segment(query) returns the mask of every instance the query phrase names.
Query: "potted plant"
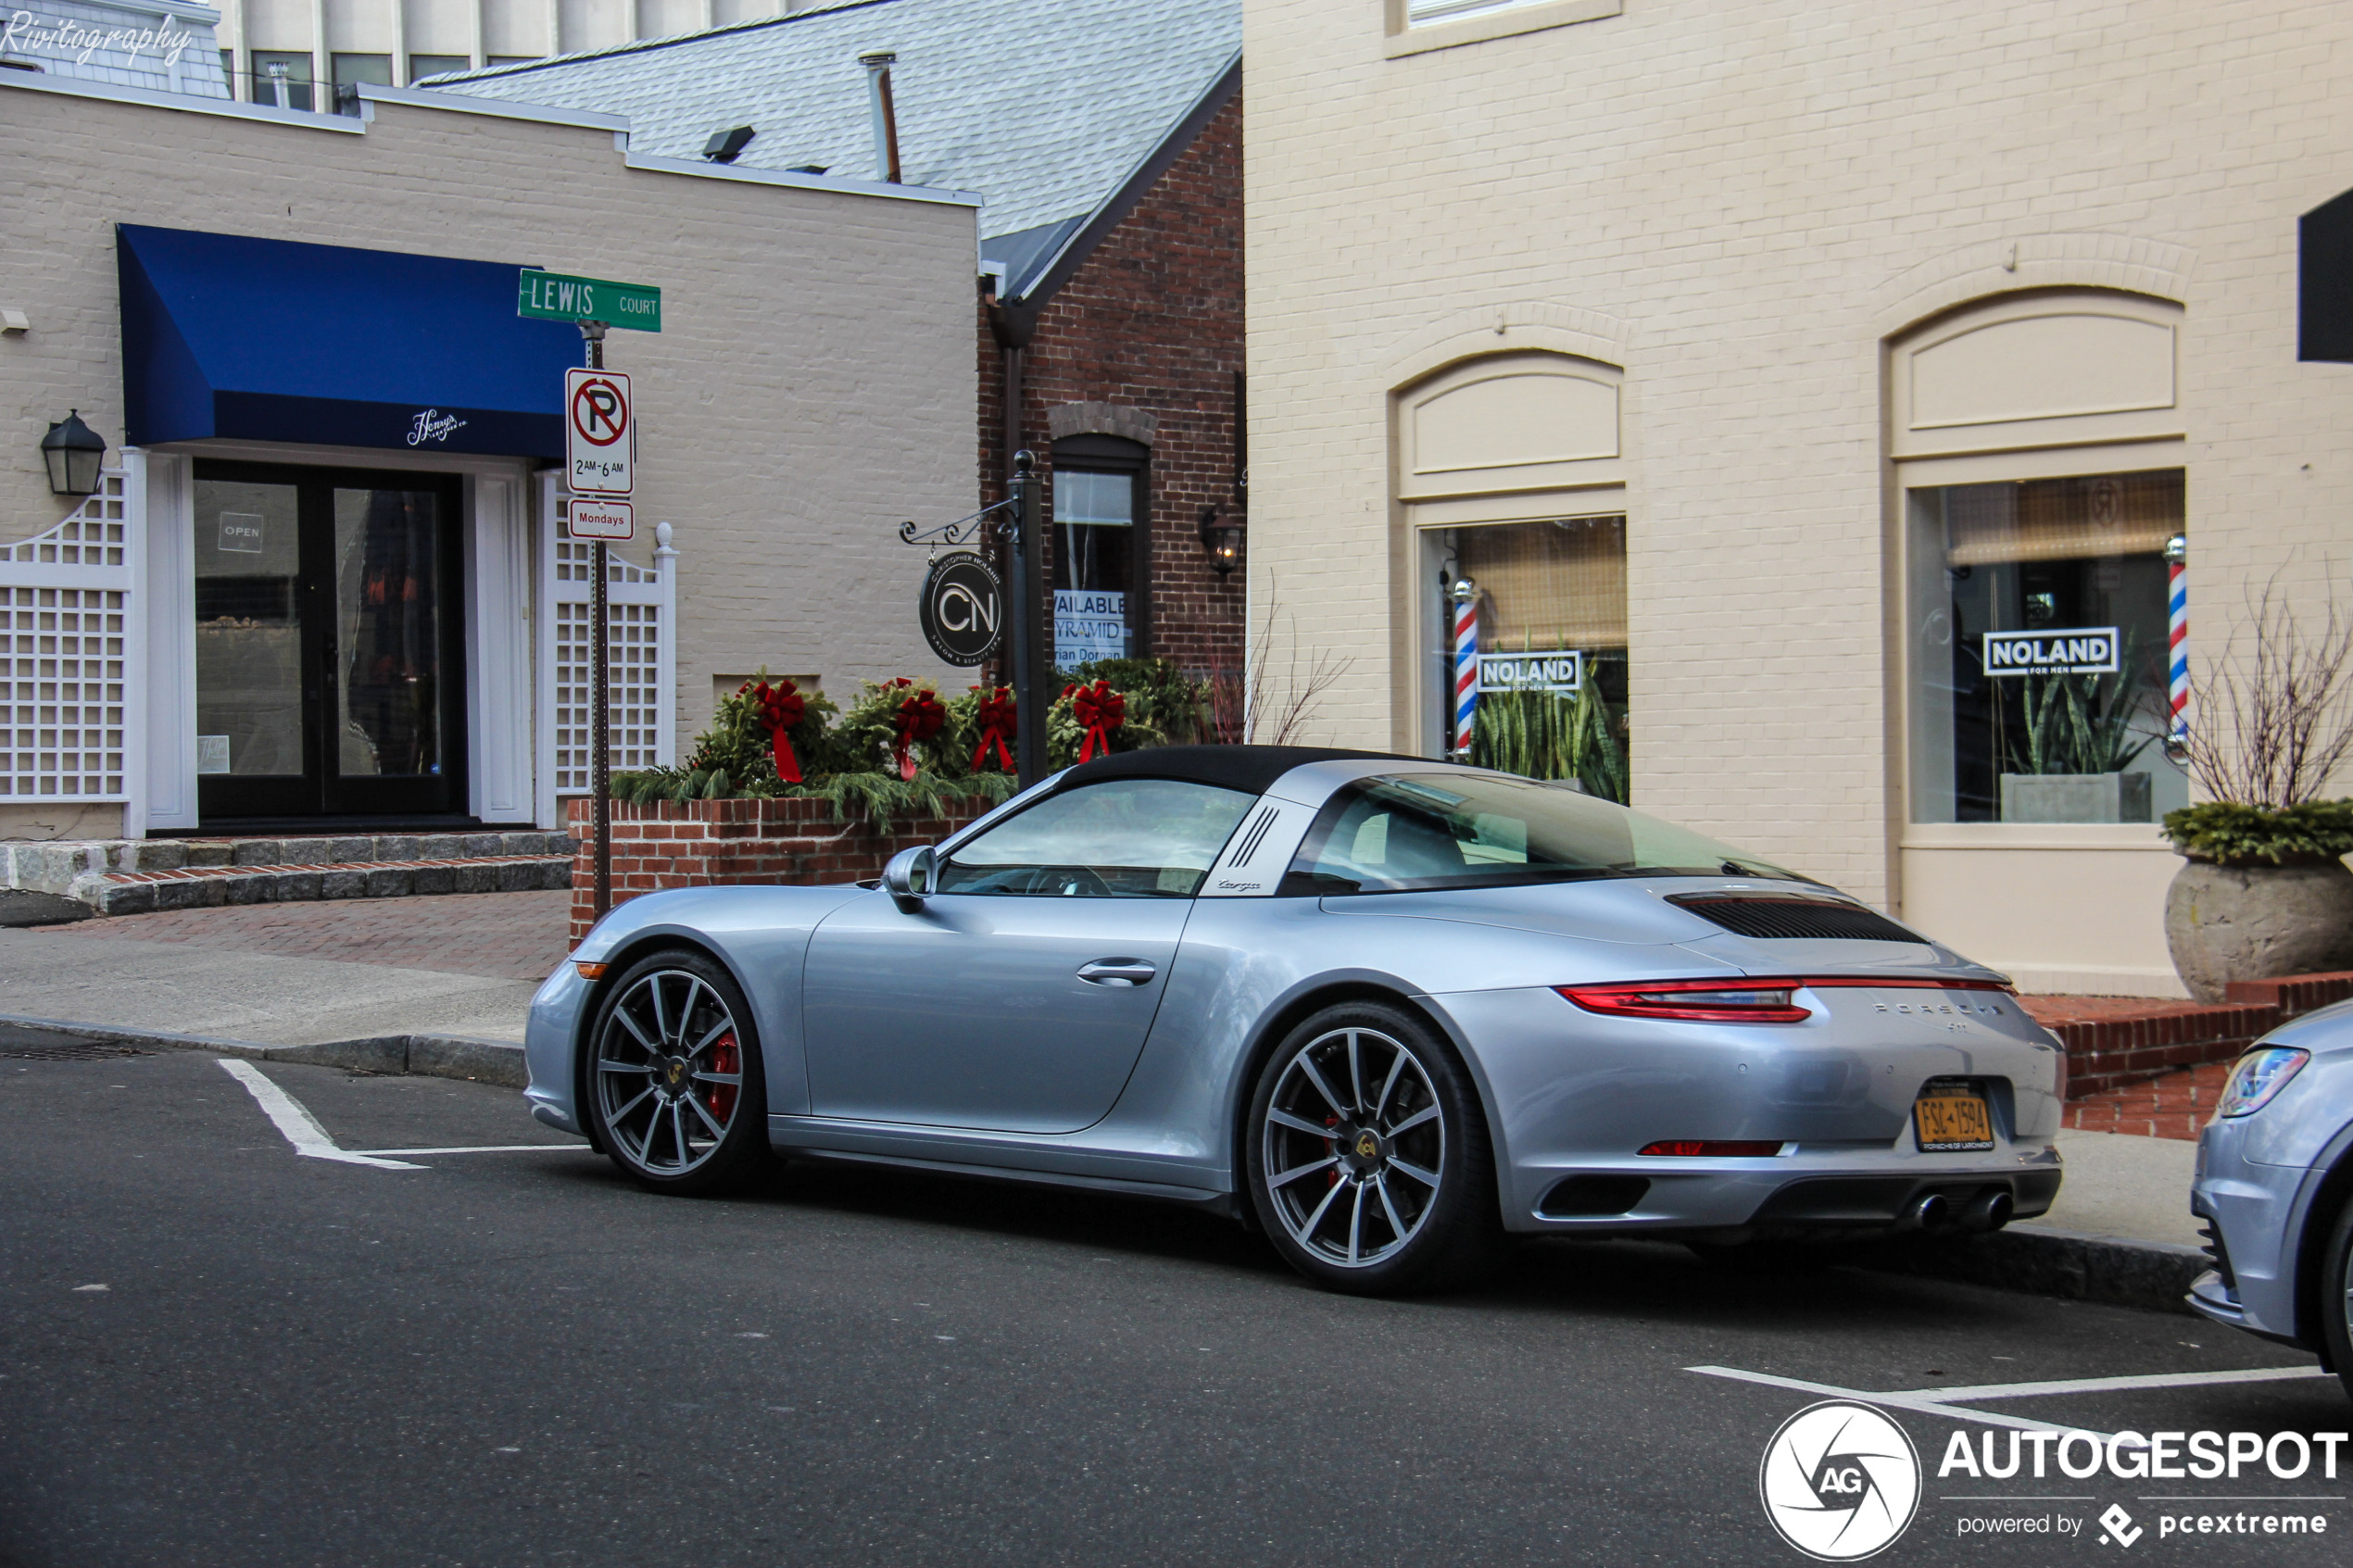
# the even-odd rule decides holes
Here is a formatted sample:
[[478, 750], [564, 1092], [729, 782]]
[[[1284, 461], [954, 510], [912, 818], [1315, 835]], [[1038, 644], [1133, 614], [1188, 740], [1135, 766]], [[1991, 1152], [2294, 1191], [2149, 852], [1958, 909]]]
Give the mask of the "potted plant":
[[2167, 814], [2163, 831], [2185, 861], [2168, 890], [2165, 929], [2176, 971], [2195, 997], [2208, 1002], [2224, 1000], [2230, 982], [2353, 969], [2353, 875], [2341, 858], [2353, 850], [2353, 799], [2326, 799], [2322, 793], [2353, 747], [2353, 721], [2345, 677], [2353, 634], [2332, 603], [2321, 632], [2307, 636], [2291, 610], [2266, 588], [2246, 624], [2252, 650], [2242, 654], [2237, 631], [2192, 693], [2194, 722], [2179, 747], [2206, 802]]
[[2022, 755], [2012, 754], [2020, 770], [2001, 774], [2001, 819], [2007, 822], [2145, 822], [2152, 819], [2150, 775], [2124, 771], [2158, 736], [2134, 725], [2142, 705], [2143, 671], [2128, 639], [2117, 675], [2057, 673], [2025, 678]]

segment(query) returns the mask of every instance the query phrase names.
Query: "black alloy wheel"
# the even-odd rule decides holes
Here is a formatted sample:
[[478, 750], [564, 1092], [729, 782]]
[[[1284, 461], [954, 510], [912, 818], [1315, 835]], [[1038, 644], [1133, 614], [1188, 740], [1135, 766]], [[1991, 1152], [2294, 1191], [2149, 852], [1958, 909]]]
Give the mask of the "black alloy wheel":
[[2348, 1396], [2353, 1398], [2353, 1196], [2348, 1196], [2341, 1204], [2323, 1255], [2320, 1282], [2319, 1319], [2329, 1359]]
[[1258, 1219], [1276, 1248], [1304, 1276], [1327, 1288], [1361, 1295], [1395, 1296], [1468, 1285], [1482, 1277], [1500, 1253], [1502, 1237], [1491, 1138], [1476, 1088], [1453, 1047], [1419, 1019], [1388, 1004], [1360, 1001], [1323, 1010], [1290, 1031], [1265, 1063], [1251, 1102], [1244, 1146], [1251, 1197]]
[[591, 1030], [585, 1105], [599, 1144], [624, 1173], [651, 1190], [691, 1197], [732, 1190], [769, 1162], [764, 1083], [759, 1043], [748, 1001], [724, 967], [699, 951], [673, 948], [636, 961], [609, 988]]

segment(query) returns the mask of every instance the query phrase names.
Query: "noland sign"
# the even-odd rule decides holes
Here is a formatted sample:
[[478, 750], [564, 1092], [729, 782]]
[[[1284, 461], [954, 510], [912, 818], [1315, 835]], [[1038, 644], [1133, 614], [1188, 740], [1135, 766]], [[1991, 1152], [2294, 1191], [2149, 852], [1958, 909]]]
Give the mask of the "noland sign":
[[1984, 633], [1982, 659], [1985, 674], [1994, 677], [2057, 673], [2103, 673], [2119, 671], [2120, 629], [2111, 627]]
[[1485, 654], [1478, 657], [1478, 689], [1481, 692], [1541, 691], [1572, 696], [1582, 690], [1584, 671], [1581, 649], [1518, 654]]
[[565, 508], [567, 533], [574, 539], [628, 542], [634, 540], [634, 517], [632, 504], [627, 501], [582, 496], [572, 499]]
[[574, 493], [624, 497], [632, 493], [635, 437], [629, 376], [623, 372], [575, 368], [566, 370], [565, 395], [568, 487]]
[[980, 555], [960, 550], [934, 558], [919, 598], [919, 621], [932, 651], [946, 663], [963, 667], [977, 666], [994, 651], [1000, 642], [1004, 596], [1000, 579]]
[[519, 276], [518, 315], [528, 318], [573, 321], [602, 321], [613, 326], [657, 332], [661, 331], [661, 292], [660, 288], [523, 269]]

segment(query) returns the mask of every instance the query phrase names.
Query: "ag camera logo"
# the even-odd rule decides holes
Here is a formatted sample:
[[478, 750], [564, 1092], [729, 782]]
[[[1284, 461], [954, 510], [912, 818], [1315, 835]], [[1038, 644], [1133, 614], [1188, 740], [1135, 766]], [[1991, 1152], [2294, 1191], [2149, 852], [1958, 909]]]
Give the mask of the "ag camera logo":
[[1915, 1517], [1921, 1489], [1921, 1465], [1916, 1449], [1903, 1429], [1880, 1411], [1863, 1404], [1833, 1400], [1812, 1405], [1786, 1421], [1768, 1442], [1759, 1472], [1760, 1495], [1768, 1519], [1784, 1540], [1806, 1556], [1824, 1562], [1854, 1562], [1877, 1554], [1901, 1536]]

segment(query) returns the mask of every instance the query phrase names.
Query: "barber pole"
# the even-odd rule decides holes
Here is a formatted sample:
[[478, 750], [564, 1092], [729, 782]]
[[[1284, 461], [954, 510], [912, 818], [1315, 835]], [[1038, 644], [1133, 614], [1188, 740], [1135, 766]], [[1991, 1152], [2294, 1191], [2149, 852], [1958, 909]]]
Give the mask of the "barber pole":
[[1453, 751], [1458, 759], [1466, 760], [1471, 749], [1478, 698], [1478, 592], [1471, 580], [1458, 579], [1452, 591], [1454, 603], [1454, 732]]
[[2186, 643], [2185, 541], [2178, 536], [2167, 547], [2170, 622], [2169, 633], [2171, 735], [2178, 742], [2185, 738], [2187, 730], [2186, 712], [2189, 692]]

